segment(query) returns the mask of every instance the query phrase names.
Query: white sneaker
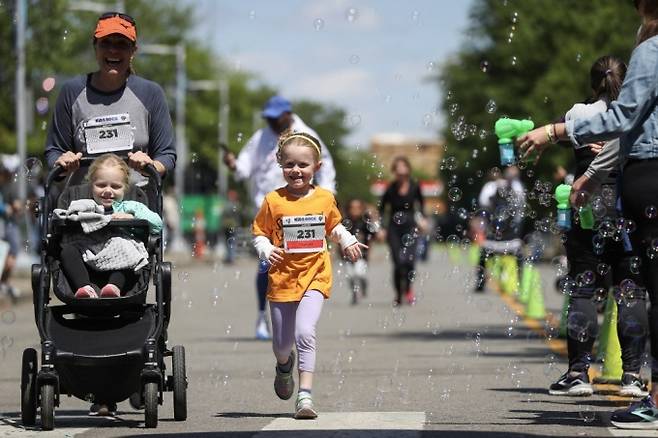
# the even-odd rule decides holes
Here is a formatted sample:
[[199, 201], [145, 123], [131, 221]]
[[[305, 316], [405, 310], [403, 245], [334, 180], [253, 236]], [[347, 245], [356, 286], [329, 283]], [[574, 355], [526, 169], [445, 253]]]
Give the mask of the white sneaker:
[[294, 419], [314, 419], [318, 416], [317, 412], [314, 408], [312, 398], [310, 394], [306, 393], [302, 393], [297, 396], [296, 407], [296, 411], [294, 415]]
[[257, 319], [256, 328], [256, 339], [261, 340], [270, 340], [271, 336], [268, 324], [263, 312], [261, 313]]

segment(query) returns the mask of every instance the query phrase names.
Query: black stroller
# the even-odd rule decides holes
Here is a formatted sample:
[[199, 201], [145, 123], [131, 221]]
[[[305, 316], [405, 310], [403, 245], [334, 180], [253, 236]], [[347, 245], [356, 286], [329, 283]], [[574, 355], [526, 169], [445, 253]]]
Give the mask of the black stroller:
[[[92, 197], [89, 184], [77, 184], [93, 159], [83, 157], [80, 169], [67, 177], [59, 196], [54, 195], [58, 188], [55, 182], [63, 172], [58, 166], [49, 173], [45, 187], [45, 196], [41, 202], [40, 226], [42, 232], [41, 263], [32, 266], [32, 283], [35, 318], [41, 341], [41, 362], [40, 367], [36, 349], [25, 348], [22, 359], [21, 400], [22, 423], [34, 426], [39, 406], [42, 430], [54, 429], [54, 410], [63, 394], [91, 402], [109, 404], [130, 399], [131, 407], [145, 409], [145, 426], [151, 429], [158, 426], [158, 405], [162, 404], [164, 391], [173, 391], [175, 421], [185, 421], [187, 416], [185, 353], [183, 345], [167, 349], [167, 331], [171, 310], [171, 264], [162, 260], [163, 254], [162, 237], [149, 234], [147, 221], [134, 219], [110, 222], [106, 227], [118, 226], [129, 227], [135, 238], [143, 241], [149, 255], [149, 264], [139, 271], [134, 286], [120, 298], [75, 299], [73, 292], [59, 266], [60, 244], [63, 235], [70, 232], [81, 232], [79, 223], [57, 218], [52, 214], [56, 199], [59, 207], [67, 208], [69, 200]], [[152, 165], [146, 169], [148, 181], [145, 191], [133, 185], [124, 198], [142, 202], [162, 216], [161, 177]], [[155, 287], [155, 303], [145, 302], [151, 278]], [[49, 305], [51, 285], [54, 293], [64, 305]], [[165, 357], [172, 357], [172, 375], [166, 374]]]

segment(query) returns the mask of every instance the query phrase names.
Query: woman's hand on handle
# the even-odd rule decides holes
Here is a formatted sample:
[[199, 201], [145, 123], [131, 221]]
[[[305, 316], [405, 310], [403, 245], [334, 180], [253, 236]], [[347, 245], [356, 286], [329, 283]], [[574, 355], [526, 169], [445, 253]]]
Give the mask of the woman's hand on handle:
[[78, 169], [80, 165], [80, 161], [82, 157], [82, 152], [75, 153], [71, 151], [67, 151], [58, 157], [59, 158], [55, 161], [55, 165], [61, 167], [68, 172], [73, 171]]
[[145, 152], [141, 151], [135, 152], [128, 152], [128, 165], [132, 168], [138, 171], [142, 171], [145, 167], [149, 165], [153, 165], [160, 175], [164, 174], [166, 170], [164, 166], [160, 161], [154, 160], [150, 157]]

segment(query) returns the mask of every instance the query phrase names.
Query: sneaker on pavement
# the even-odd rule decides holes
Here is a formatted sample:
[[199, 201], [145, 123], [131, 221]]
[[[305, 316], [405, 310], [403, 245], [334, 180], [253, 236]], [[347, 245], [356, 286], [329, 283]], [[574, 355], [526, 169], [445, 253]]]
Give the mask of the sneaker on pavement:
[[74, 296], [78, 299], [87, 298], [98, 298], [98, 296], [96, 292], [92, 286], [91, 285], [87, 285], [82, 287], [81, 287], [76, 291]]
[[303, 392], [298, 395], [296, 402], [296, 411], [294, 417], [296, 419], [313, 419], [317, 418], [318, 414], [314, 407], [311, 395], [307, 393]]
[[628, 408], [615, 411], [611, 416], [610, 420], [613, 425], [621, 429], [650, 430], [658, 430], [658, 409], [650, 396], [647, 396], [639, 402], [633, 404]]
[[549, 394], [554, 395], [581, 396], [591, 396], [593, 393], [593, 389], [589, 381], [589, 377], [586, 371], [575, 375], [573, 375], [568, 371], [561, 376], [558, 380], [549, 387]]
[[116, 298], [120, 297], [121, 293], [120, 289], [115, 285], [113, 284], [107, 284], [101, 289], [100, 293], [100, 297], [103, 298]]
[[623, 373], [621, 381], [621, 386], [619, 392], [619, 396], [634, 397], [645, 397], [649, 394], [647, 386], [640, 378], [630, 373]]
[[291, 351], [289, 358], [290, 367], [288, 372], [281, 371], [279, 364], [275, 368], [276, 374], [274, 382], [274, 389], [276, 394], [280, 399], [285, 400], [290, 399], [294, 391], [295, 385], [293, 375], [295, 359], [294, 351]]
[[256, 328], [256, 339], [261, 340], [267, 340], [271, 339], [271, 336], [267, 322], [267, 321], [264, 315], [260, 315], [257, 321]]

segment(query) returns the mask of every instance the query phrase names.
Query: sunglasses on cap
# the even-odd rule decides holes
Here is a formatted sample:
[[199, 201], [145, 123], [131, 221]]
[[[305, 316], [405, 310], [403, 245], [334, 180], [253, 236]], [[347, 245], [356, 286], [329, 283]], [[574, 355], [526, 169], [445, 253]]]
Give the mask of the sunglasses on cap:
[[128, 22], [134, 26], [136, 27], [136, 22], [132, 16], [123, 13], [115, 12], [108, 12], [101, 15], [98, 20], [103, 20], [115, 17], [118, 17]]

